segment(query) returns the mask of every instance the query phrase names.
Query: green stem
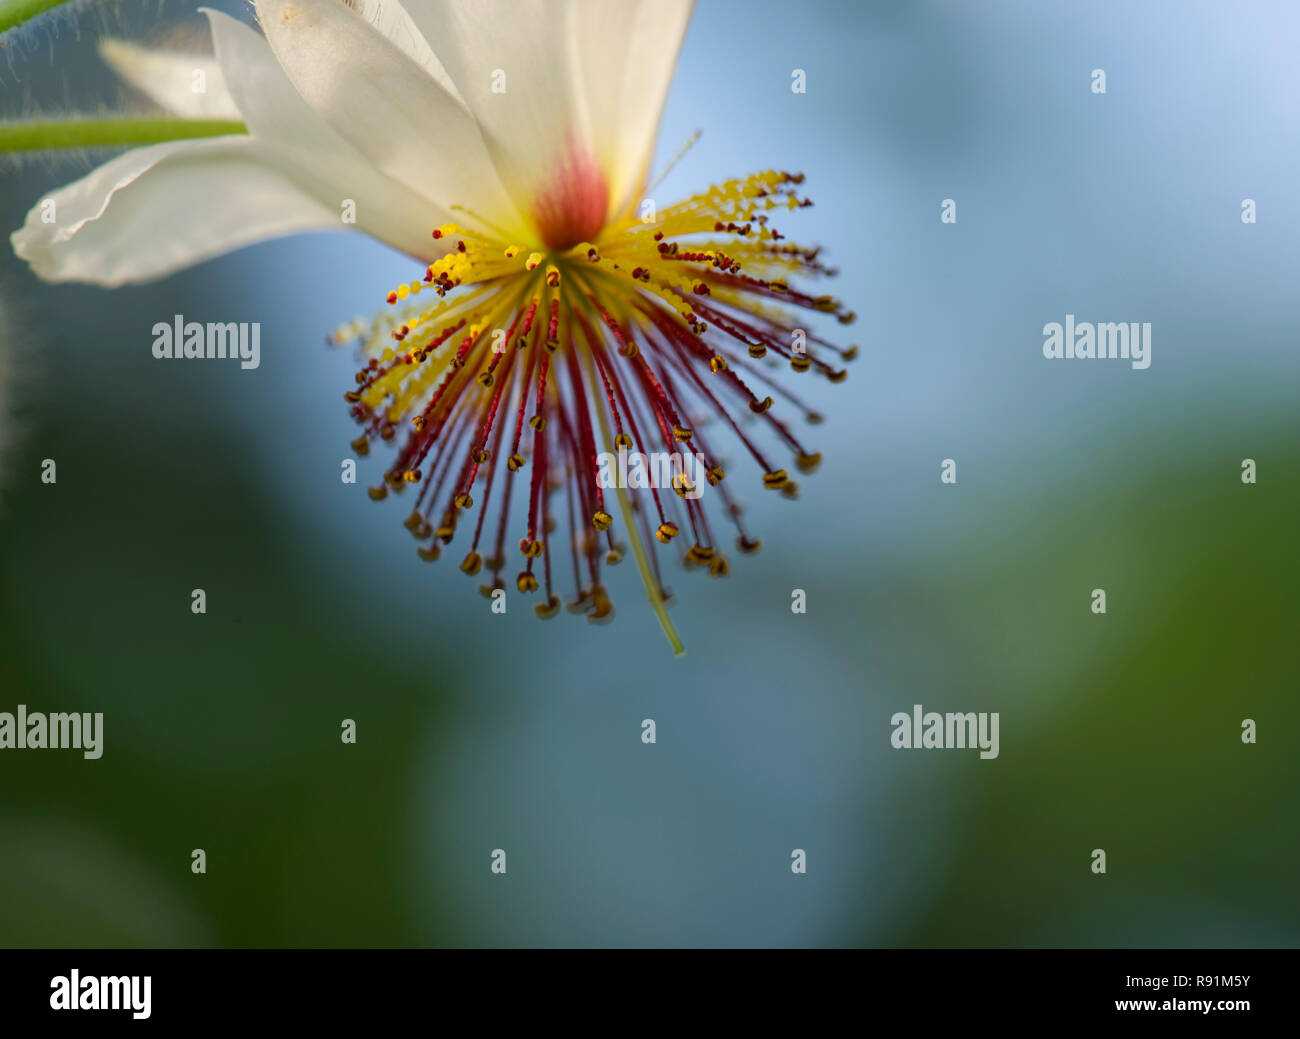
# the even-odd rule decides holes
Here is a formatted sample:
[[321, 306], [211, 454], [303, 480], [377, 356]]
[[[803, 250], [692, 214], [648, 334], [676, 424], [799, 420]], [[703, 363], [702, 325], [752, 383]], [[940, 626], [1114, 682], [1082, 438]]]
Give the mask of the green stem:
[[68, 0], [0, 0], [0, 35], [54, 8], [70, 1]]
[[[0, 152], [37, 151], [66, 148], [84, 148], [143, 145], [181, 139], [212, 137], [248, 133], [245, 124], [236, 120], [210, 120], [148, 117], [132, 118], [77, 119], [0, 124]], [[32, 4], [38, 0], [25, 0]]]

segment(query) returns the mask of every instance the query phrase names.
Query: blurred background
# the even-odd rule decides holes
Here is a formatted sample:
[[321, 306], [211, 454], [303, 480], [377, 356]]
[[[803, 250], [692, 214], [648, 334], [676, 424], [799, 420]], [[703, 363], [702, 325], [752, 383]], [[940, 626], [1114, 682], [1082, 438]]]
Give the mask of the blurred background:
[[[497, 617], [453, 563], [421, 564], [395, 505], [366, 499], [384, 461], [362, 460], [358, 485], [338, 479], [354, 431], [342, 399], [355, 361], [323, 343], [340, 320], [373, 312], [413, 264], [363, 237], [319, 235], [261, 245], [141, 288], [48, 287], [0, 250], [0, 351], [7, 360], [8, 447], [0, 496], [0, 710], [104, 712], [105, 754], [0, 752], [0, 944], [11, 946], [697, 945], [1064, 946], [1294, 945], [1300, 940], [1296, 517], [1300, 508], [1296, 274], [1300, 271], [1300, 10], [1288, 3], [701, 3], [686, 39], [658, 144], [665, 162], [698, 127], [704, 136], [655, 192], [665, 204], [717, 179], [771, 166], [803, 170], [816, 205], [778, 224], [794, 240], [821, 243], [842, 274], [828, 288], [857, 308], [861, 355], [844, 384], [796, 383], [828, 420], [806, 434], [826, 460], [795, 503], [761, 492], [755, 472], [737, 483], [765, 549], [718, 582], [668, 565], [687, 656], [672, 658], [630, 566], [610, 572], [618, 619], [600, 629], [567, 614], [544, 624], [520, 607]], [[198, 21], [184, 2], [159, 9], [126, 2], [29, 35], [0, 62], [0, 114], [92, 110], [117, 96], [93, 49], [98, 32], [139, 38]], [[193, 320], [261, 321], [262, 367], [154, 362], [151, 325], [178, 312]], [[1152, 365], [1043, 359], [1042, 326], [1065, 317], [1152, 323]], [[892, 749], [890, 715], [925, 709], [1000, 712], [1001, 755]], [[6, 234], [44, 194], [102, 158], [66, 155], [0, 167], [0, 214]], [[207, 850], [208, 874], [190, 874], [191, 849]], [[357, 720], [358, 744], [340, 743], [341, 719]], [[1240, 482], [1242, 458], [1257, 460], [1258, 485]], [[207, 616], [189, 612], [194, 587], [207, 590]], [[1091, 589], [1107, 590], [1108, 614], [1091, 614]], [[658, 744], [641, 744], [641, 719], [656, 719]], [[939, 482], [942, 459], [957, 461], [957, 485]], [[790, 873], [792, 849], [807, 851], [808, 874]], [[494, 848], [508, 852], [506, 876], [489, 872]], [[790, 613], [793, 588], [807, 591], [807, 615]], [[1257, 721], [1258, 744], [1242, 745], [1242, 719]], [[40, 482], [44, 458], [57, 460], [58, 484]], [[1092, 849], [1107, 851], [1107, 875], [1091, 873]], [[1241, 223], [1242, 199], [1256, 199], [1258, 223]], [[1107, 71], [1107, 94], [1091, 93], [1092, 69]], [[791, 93], [793, 69], [806, 70], [807, 93]]]

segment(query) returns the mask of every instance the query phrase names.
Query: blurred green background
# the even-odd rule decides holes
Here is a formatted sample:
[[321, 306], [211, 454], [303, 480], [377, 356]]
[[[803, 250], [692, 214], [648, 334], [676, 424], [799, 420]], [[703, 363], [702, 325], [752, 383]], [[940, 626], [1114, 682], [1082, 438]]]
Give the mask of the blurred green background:
[[[411, 264], [358, 237], [315, 237], [263, 245], [143, 288], [43, 287], [7, 251], [0, 259], [0, 309], [17, 434], [0, 488], [0, 709], [104, 711], [105, 754], [0, 752], [0, 943], [7, 946], [772, 945], [1031, 946], [1295, 945], [1300, 934], [1297, 707], [1300, 469], [1296, 327], [1300, 74], [1290, 54], [1300, 15], [1288, 5], [1157, 4], [812, 4], [766, 9], [725, 94], [711, 89], [742, 14], [739, 4], [703, 0], [688, 36], [659, 146], [666, 157], [698, 126], [704, 137], [658, 191], [666, 197], [762, 165], [803, 168], [817, 205], [782, 230], [827, 245], [864, 354], [843, 386], [798, 384], [829, 420], [809, 434], [827, 461], [793, 504], [741, 487], [765, 549], [719, 582], [672, 572], [687, 657], [673, 660], [627, 566], [611, 580], [619, 617], [603, 629], [566, 615], [543, 625], [521, 608], [498, 618], [455, 566], [419, 562], [396, 509], [364, 500], [381, 462], [363, 461], [358, 486], [338, 481], [352, 432], [342, 401], [353, 359], [323, 347], [324, 334], [353, 313], [370, 313]], [[92, 53], [95, 31], [147, 36], [157, 12], [128, 10], [35, 40], [4, 69], [4, 115], [111, 96]], [[150, 328], [172, 316], [262, 323], [262, 368], [153, 361]], [[1041, 326], [1069, 312], [1084, 320], [1152, 321], [1153, 365], [1043, 360]], [[1000, 712], [1001, 756], [891, 749], [889, 716], [918, 702], [928, 709]], [[31, 205], [98, 157], [16, 163], [0, 171], [0, 213], [11, 230]], [[1259, 224], [1239, 223], [1243, 197], [1258, 199]], [[1092, 68], [1108, 69], [1108, 95], [1088, 91]], [[790, 69], [807, 70], [809, 94], [790, 94]], [[808, 851], [808, 875], [790, 874], [791, 849]], [[189, 613], [193, 587], [207, 590], [207, 616]], [[808, 592], [808, 615], [790, 614], [791, 589]], [[341, 719], [357, 719], [357, 745], [340, 744]], [[939, 223], [941, 199], [957, 200], [958, 224]], [[207, 850], [208, 874], [190, 874], [190, 850]], [[492, 849], [508, 851], [507, 875], [489, 872]], [[1258, 485], [1240, 483], [1245, 457], [1258, 461]], [[1107, 875], [1090, 872], [1092, 848], [1107, 850]], [[58, 484], [40, 483], [43, 458], [57, 460]], [[946, 457], [958, 461], [956, 486], [938, 481]], [[1258, 744], [1241, 744], [1242, 719], [1258, 722]], [[640, 744], [645, 717], [657, 720], [658, 744]], [[1089, 611], [1095, 587], [1109, 596], [1104, 618]]]

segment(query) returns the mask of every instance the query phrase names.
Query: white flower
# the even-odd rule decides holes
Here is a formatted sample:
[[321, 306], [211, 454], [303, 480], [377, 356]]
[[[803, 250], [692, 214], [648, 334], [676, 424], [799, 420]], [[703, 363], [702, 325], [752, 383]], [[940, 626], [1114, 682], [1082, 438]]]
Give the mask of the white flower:
[[[508, 542], [516, 539], [523, 566], [512, 581], [517, 594], [543, 593], [535, 612], [554, 617], [571, 580], [570, 609], [602, 622], [614, 612], [600, 575], [632, 548], [647, 594], [676, 649], [655, 548], [686, 534], [685, 564], [720, 578], [730, 570], [700, 498], [708, 483], [745, 554], [759, 549], [726, 485], [717, 442], [730, 435], [762, 471], [761, 486], [794, 497], [795, 483], [768, 455], [774, 445], [810, 473], [821, 457], [805, 449], [776, 400], [815, 421], [818, 416], [770, 374], [776, 361], [839, 382], [853, 353], [822, 339], [791, 307], [853, 320], [835, 299], [794, 287], [791, 277], [827, 274], [815, 250], [788, 242], [770, 219], [811, 203], [796, 193], [803, 176], [772, 169], [724, 182], [671, 206], [642, 205], [654, 137], [690, 8], [689, 0], [406, 0], [352, 0], [355, 10], [336, 0], [256, 0], [265, 38], [226, 16], [209, 11], [218, 66], [203, 69], [210, 97], [189, 97], [195, 61], [111, 43], [103, 53], [128, 81], [177, 114], [213, 118], [238, 114], [250, 134], [156, 145], [129, 152], [55, 194], [58, 222], [46, 224], [36, 209], [13, 238], [15, 249], [42, 278], [114, 285], [149, 279], [256, 240], [299, 231], [340, 227], [350, 204], [359, 227], [423, 262], [423, 277], [393, 289], [385, 316], [344, 326], [335, 341], [359, 341], [364, 364], [345, 396], [362, 431], [351, 447], [363, 456], [375, 442], [398, 442], [375, 501], [418, 485], [406, 524], [430, 562], [457, 536], [470, 543], [460, 569], [492, 576], [480, 590], [504, 607]], [[552, 561], [557, 547], [571, 556], [572, 568]], [[714, 426], [696, 435], [696, 417]]]
[[[187, 55], [153, 53], [111, 40], [101, 53], [123, 78], [177, 116], [244, 119], [250, 134], [165, 143], [131, 150], [52, 194], [58, 221], [44, 222], [38, 205], [11, 239], [15, 250], [42, 279], [114, 285], [150, 280], [256, 241], [303, 231], [341, 228], [344, 199], [353, 200], [357, 227], [426, 262], [447, 250], [428, 231], [453, 219], [452, 205], [465, 207], [519, 241], [539, 244], [549, 202], [561, 210], [550, 219], [585, 219], [594, 206], [603, 225], [635, 205], [646, 175], [657, 126], [692, 0], [406, 0], [352, 0], [258, 0], [255, 7], [266, 37], [223, 14], [208, 9], [217, 64]], [[566, 197], [566, 175], [575, 170], [602, 176], [608, 197]], [[205, 92], [192, 90], [194, 69], [205, 70]], [[598, 190], [601, 181], [588, 178], [579, 187]]]

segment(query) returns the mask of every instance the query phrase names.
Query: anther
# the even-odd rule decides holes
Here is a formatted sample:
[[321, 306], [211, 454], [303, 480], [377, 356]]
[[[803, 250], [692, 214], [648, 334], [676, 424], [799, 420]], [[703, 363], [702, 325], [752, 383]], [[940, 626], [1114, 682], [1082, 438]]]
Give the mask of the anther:
[[542, 555], [544, 546], [540, 540], [534, 539], [530, 539], [525, 537], [519, 541], [519, 547], [522, 554], [527, 558], [535, 558]]
[[679, 532], [677, 525], [671, 521], [667, 521], [660, 525], [656, 532], [657, 539], [662, 543], [666, 544], [670, 542]]
[[465, 573], [471, 575], [477, 574], [480, 570], [482, 566], [482, 557], [477, 551], [470, 551], [460, 565], [460, 569]]
[[536, 615], [542, 619], [548, 619], [552, 618], [558, 614], [562, 605], [560, 598], [556, 596], [551, 596], [546, 603], [537, 604], [534, 608]]
[[814, 453], [800, 452], [796, 458], [796, 464], [800, 472], [805, 473], [811, 473], [815, 471], [820, 464], [822, 457], [820, 453]]
[[705, 564], [714, 558], [716, 550], [711, 547], [707, 547], [696, 543], [687, 551], [687, 559], [695, 563]]

